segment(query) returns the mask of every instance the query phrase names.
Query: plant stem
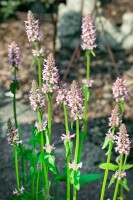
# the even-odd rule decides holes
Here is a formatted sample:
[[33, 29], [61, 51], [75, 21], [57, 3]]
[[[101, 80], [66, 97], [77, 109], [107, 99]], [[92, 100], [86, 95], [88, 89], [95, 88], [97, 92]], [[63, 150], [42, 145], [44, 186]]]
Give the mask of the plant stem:
[[[41, 61], [40, 57], [37, 57], [38, 69], [38, 81], [40, 89], [42, 88], [42, 72], [41, 65]], [[38, 43], [34, 43], [34, 45], [36, 49], [36, 51], [39, 51], [39, 44]]]
[[[78, 156], [79, 142], [79, 122], [80, 121], [76, 120], [76, 146], [75, 151], [74, 164], [76, 165], [78, 160]], [[73, 200], [76, 200], [76, 188], [74, 185], [73, 190]]]
[[15, 172], [16, 180], [17, 190], [20, 191], [20, 185], [19, 180], [19, 176], [18, 163], [18, 153], [16, 148], [14, 148], [14, 152], [15, 162]]
[[[43, 169], [44, 175], [45, 185], [47, 194], [49, 197], [49, 188], [48, 175], [47, 168], [45, 162], [41, 163], [43, 164]], [[41, 134], [41, 152], [44, 153], [44, 148], [43, 150], [44, 145], [44, 141], [43, 132], [42, 130], [40, 134]], [[42, 119], [41, 112], [38, 108], [37, 114], [38, 112], [38, 117], [39, 125], [42, 126]]]
[[[67, 157], [67, 153], [66, 155], [67, 167], [67, 200], [70, 200], [70, 180], [69, 176], [70, 176], [69, 166], [70, 160], [70, 156]], [[69, 135], [69, 132], [68, 119], [66, 106], [63, 102], [64, 112], [65, 120], [66, 134], [67, 135]]]
[[87, 65], [86, 79], [89, 80], [90, 78], [90, 51], [86, 51]]
[[49, 138], [49, 143], [51, 139], [51, 125], [52, 117], [51, 104], [51, 99], [49, 95], [48, 96], [48, 132], [49, 136], [48, 134]]
[[[104, 198], [106, 185], [108, 176], [109, 166], [112, 153], [113, 144], [111, 141], [109, 144], [109, 152], [107, 156], [107, 163], [106, 161], [107, 165], [104, 175], [104, 178], [102, 186], [101, 197], [100, 195], [100, 200], [103, 200]], [[114, 127], [111, 132], [112, 134], [113, 135], [114, 135], [115, 129]]]
[[37, 176], [36, 189], [36, 200], [38, 200], [39, 185], [40, 176], [40, 172], [38, 172]]
[[[117, 180], [114, 193], [113, 200], [116, 200], [119, 187], [120, 181], [117, 177]], [[123, 156], [122, 153], [120, 156], [120, 160], [119, 171], [118, 170], [119, 174], [122, 172]]]

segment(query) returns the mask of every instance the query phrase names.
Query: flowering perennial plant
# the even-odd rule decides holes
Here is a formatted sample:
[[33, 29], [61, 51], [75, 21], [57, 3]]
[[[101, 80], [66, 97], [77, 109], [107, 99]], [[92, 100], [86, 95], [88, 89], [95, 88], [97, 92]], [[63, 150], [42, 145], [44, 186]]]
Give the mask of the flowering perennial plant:
[[[29, 42], [32, 42], [35, 48], [32, 50], [33, 60], [37, 61], [38, 77], [32, 81], [32, 85], [29, 96], [30, 103], [33, 110], [35, 111], [37, 119], [33, 126], [32, 137], [26, 145], [22, 143], [22, 137], [17, 118], [16, 93], [19, 88], [19, 83], [17, 79], [17, 72], [20, 61], [20, 49], [14, 41], [9, 46], [9, 65], [11, 65], [14, 70], [14, 79], [10, 86], [10, 90], [13, 94], [14, 127], [10, 119], [8, 121], [8, 128], [7, 139], [9, 144], [13, 147], [14, 153], [15, 174], [16, 182], [16, 188], [13, 192], [13, 199], [34, 200], [49, 200], [53, 198], [60, 199], [59, 192], [59, 182], [63, 180], [66, 182], [66, 190], [65, 199], [70, 200], [72, 194], [73, 200], [77, 200], [77, 190], [80, 190], [80, 186], [89, 183], [102, 177], [101, 174], [82, 174], [80, 170], [85, 167], [84, 166], [81, 161], [84, 144], [88, 129], [87, 127], [89, 98], [91, 90], [94, 80], [90, 79], [90, 54], [94, 55], [94, 50], [97, 45], [95, 44], [96, 32], [92, 17], [89, 13], [83, 20], [82, 27], [82, 36], [83, 42], [81, 46], [83, 50], [86, 50], [87, 65], [86, 72], [86, 77], [82, 82], [82, 87], [81, 89], [77, 81], [73, 81], [70, 89], [59, 80], [58, 70], [55, 64], [55, 59], [51, 52], [45, 60], [43, 53], [44, 52], [39, 43], [41, 39], [39, 27], [39, 20], [36, 21], [31, 11], [29, 11], [25, 22], [26, 30]], [[109, 118], [109, 129], [105, 137], [103, 149], [108, 148], [106, 155], [107, 159], [106, 163], [101, 164], [100, 167], [105, 170], [100, 200], [104, 200], [107, 179], [110, 170], [114, 171], [112, 178], [109, 185], [116, 182], [116, 186], [114, 191], [113, 200], [117, 200], [119, 188], [120, 190], [120, 199], [123, 199], [123, 189], [128, 189], [126, 175], [126, 170], [133, 167], [133, 165], [126, 164], [130, 151], [131, 145], [127, 131], [122, 119], [123, 115], [124, 101], [127, 95], [127, 90], [124, 81], [118, 77], [112, 88], [114, 98], [116, 101], [116, 105]], [[65, 164], [63, 172], [61, 172], [56, 163], [56, 159], [53, 151], [55, 148], [52, 135], [54, 132], [52, 124], [53, 110], [53, 106], [52, 102], [55, 102], [63, 108], [64, 114], [65, 132], [61, 136], [61, 142], [64, 143], [65, 153]], [[113, 150], [118, 154], [115, 164], [110, 162]], [[56, 183], [56, 193], [52, 198], [51, 193], [51, 185]], [[21, 168], [19, 168], [19, 159], [21, 156]], [[47, 112], [46, 119], [44, 116], [44, 108]], [[81, 132], [80, 124], [83, 124]], [[21, 188], [20, 186], [21, 181], [23, 186]], [[42, 59], [43, 63], [43, 71], [42, 68]], [[21, 170], [21, 177], [19, 173]]]

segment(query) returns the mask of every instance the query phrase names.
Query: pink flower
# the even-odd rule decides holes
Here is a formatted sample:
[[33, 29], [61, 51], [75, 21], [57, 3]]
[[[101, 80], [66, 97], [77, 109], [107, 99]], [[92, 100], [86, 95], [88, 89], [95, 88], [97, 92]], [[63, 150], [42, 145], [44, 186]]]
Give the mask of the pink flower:
[[115, 137], [116, 147], [115, 146], [115, 151], [119, 153], [120, 154], [124, 154], [128, 156], [129, 155], [131, 146], [130, 145], [131, 143], [129, 139], [129, 134], [128, 136], [125, 124], [122, 124], [120, 127], [119, 131]]
[[43, 147], [47, 153], [51, 153], [54, 148], [55, 150], [54, 143], [53, 145], [47, 144]]
[[109, 139], [110, 141], [114, 141], [115, 137], [116, 136], [112, 135], [113, 134], [109, 131], [106, 135]]
[[44, 52], [42, 47], [39, 51], [33, 50], [32, 48], [32, 53], [34, 57], [42, 57]]
[[124, 177], [126, 177], [126, 173], [127, 172], [123, 171], [120, 173], [117, 171], [116, 170], [114, 177], [119, 180], [120, 180]]
[[9, 119], [7, 124], [8, 128], [8, 130], [7, 137], [8, 135], [7, 139], [9, 144], [15, 147], [22, 143], [22, 142], [19, 137], [18, 129], [15, 129], [15, 126], [14, 128], [10, 119]]
[[111, 117], [109, 119], [109, 126], [111, 127], [115, 127], [119, 126], [121, 122], [120, 117], [119, 111], [119, 107], [117, 104], [114, 109], [113, 111], [112, 109]]
[[43, 131], [46, 130], [47, 122], [48, 121], [43, 121], [41, 125], [37, 122], [35, 122], [35, 126], [39, 131]]
[[10, 66], [14, 67], [18, 67], [20, 64], [20, 49], [17, 45], [15, 41], [13, 42], [9, 45], [7, 46], [9, 47], [8, 50], [8, 57]]
[[70, 141], [71, 139], [75, 137], [75, 134], [70, 135], [70, 132], [68, 135], [62, 134], [61, 139], [66, 141]]
[[71, 85], [71, 89], [68, 93], [67, 95], [68, 101], [68, 105], [70, 108], [71, 117], [73, 120], [82, 119], [83, 117], [83, 108], [84, 110], [83, 104], [83, 100], [82, 91], [79, 87], [78, 89], [78, 83], [76, 81], [72, 81], [74, 82]]
[[27, 17], [27, 21], [25, 21], [25, 25], [28, 38], [29, 42], [36, 42], [41, 40], [41, 36], [39, 30], [39, 24], [38, 22], [40, 21], [36, 20], [35, 19], [31, 11], [29, 11]]
[[93, 85], [94, 80], [89, 80], [83, 79], [85, 80], [82, 80], [83, 85], [85, 85], [87, 87], [92, 87], [92, 83]]
[[77, 171], [78, 169], [82, 168], [82, 162], [78, 164], [74, 164], [74, 162], [70, 163], [72, 164], [69, 163], [69, 169], [74, 169], [72, 170]]
[[29, 97], [30, 103], [33, 110], [35, 111], [39, 108], [41, 108], [45, 106], [45, 100], [42, 93], [38, 87], [38, 85], [36, 81], [34, 79], [32, 82], [32, 86]]
[[116, 100], [116, 102], [126, 99], [124, 98], [127, 97], [128, 92], [126, 88], [125, 83], [127, 81], [122, 81], [122, 78], [121, 80], [118, 76], [116, 80], [116, 81], [113, 85], [112, 89], [113, 91], [113, 95]]
[[56, 67], [55, 66], [55, 61], [52, 53], [51, 52], [45, 61], [44, 67], [42, 75], [43, 79], [43, 84], [42, 91], [44, 94], [48, 93], [52, 93], [56, 90], [58, 89], [58, 80], [59, 76], [58, 75], [58, 71]]
[[67, 100], [67, 96], [68, 90], [66, 88], [66, 84], [63, 84], [57, 91], [56, 101], [57, 103], [58, 104], [64, 103], [66, 106], [68, 102]]
[[95, 29], [93, 20], [91, 14], [88, 14], [87, 16], [83, 18], [82, 25], [82, 33], [81, 37], [83, 40], [83, 42], [81, 46], [83, 50], [94, 50], [92, 49], [96, 48], [97, 45], [95, 44], [96, 36], [96, 29]]

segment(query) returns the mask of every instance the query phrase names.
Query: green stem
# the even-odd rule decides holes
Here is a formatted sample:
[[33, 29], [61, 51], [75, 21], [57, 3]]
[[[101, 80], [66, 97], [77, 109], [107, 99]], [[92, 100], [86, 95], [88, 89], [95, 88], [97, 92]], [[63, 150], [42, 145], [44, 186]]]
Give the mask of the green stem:
[[[40, 57], [37, 57], [38, 69], [38, 81], [40, 89], [42, 88], [42, 72], [41, 65], [41, 61]], [[36, 49], [36, 51], [39, 51], [39, 44], [38, 43], [34, 43], [34, 45]]]
[[[120, 181], [117, 177], [117, 180], [114, 193], [113, 200], [116, 200], [119, 187]], [[119, 174], [123, 171], [122, 170], [123, 156], [121, 153], [120, 158], [120, 159], [119, 172], [118, 170]]]
[[[48, 175], [47, 168], [45, 162], [41, 163], [43, 164], [43, 169], [44, 175], [45, 185], [47, 194], [49, 197], [49, 188]], [[43, 150], [44, 145], [44, 141], [43, 132], [42, 130], [40, 134], [41, 134], [41, 152], [44, 153], [44, 148]], [[37, 114], [38, 112], [38, 117], [39, 125], [42, 126], [42, 119], [41, 112], [38, 108]]]
[[87, 65], [86, 79], [89, 80], [90, 78], [90, 51], [86, 51]]
[[40, 176], [40, 172], [38, 172], [37, 176], [36, 189], [36, 200], [38, 200], [39, 185]]
[[51, 126], [52, 116], [51, 103], [51, 99], [49, 95], [48, 96], [48, 132], [49, 136], [48, 134], [49, 138], [49, 143], [51, 139]]
[[112, 143], [108, 144], [110, 145], [110, 150], [111, 148], [110, 152], [108, 153], [107, 160], [107, 166], [105, 171], [103, 183], [102, 188], [100, 200], [103, 200], [104, 198], [106, 185], [108, 176], [109, 168], [110, 161], [112, 152], [111, 150], [112, 150]]
[[[79, 141], [79, 122], [80, 121], [76, 120], [76, 146], [75, 151], [74, 164], [77, 165], [78, 157]], [[76, 200], [76, 188], [74, 185], [73, 190], [73, 200]]]
[[[106, 185], [108, 176], [109, 168], [109, 166], [111, 158], [112, 152], [113, 144], [111, 141], [109, 144], [109, 152], [107, 156], [107, 163], [106, 161], [107, 165], [105, 172], [103, 181], [101, 194], [100, 199], [101, 200], [105, 199], [104, 198]], [[115, 129], [114, 127], [111, 132], [112, 134], [113, 135], [114, 135]]]
[[31, 182], [31, 194], [34, 200], [34, 178], [30, 178], [32, 179]]
[[83, 145], [85, 138], [85, 136], [87, 132], [87, 113], [88, 109], [89, 97], [89, 90], [85, 90], [85, 94], [84, 107], [84, 112], [83, 121], [84, 125], [82, 126], [84, 126], [84, 130], [81, 136], [81, 138], [79, 146], [78, 163], [79, 161], [80, 163], [81, 156]]
[[[67, 200], [70, 200], [70, 177], [69, 179], [70, 175], [69, 166], [70, 160], [70, 156], [68, 156], [68, 158], [66, 154], [67, 167]], [[69, 129], [68, 122], [68, 118], [66, 106], [63, 102], [64, 113], [65, 119], [66, 134], [67, 135], [69, 135]]]
[[14, 148], [14, 152], [15, 164], [15, 172], [16, 180], [17, 190], [20, 191], [20, 185], [19, 180], [19, 176], [18, 163], [18, 153], [16, 148]]

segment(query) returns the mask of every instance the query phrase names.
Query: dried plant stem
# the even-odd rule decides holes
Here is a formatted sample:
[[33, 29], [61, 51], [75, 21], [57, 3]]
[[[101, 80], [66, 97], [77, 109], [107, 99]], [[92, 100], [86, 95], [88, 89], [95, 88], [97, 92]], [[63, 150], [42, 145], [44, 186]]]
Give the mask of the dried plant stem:
[[[117, 198], [118, 189], [119, 189], [120, 180], [117, 178], [117, 180], [114, 193], [113, 200], [116, 200]], [[122, 172], [123, 157], [123, 154], [121, 154], [120, 157], [119, 172], [118, 170], [119, 174]]]
[[[66, 191], [67, 195], [67, 198], [65, 199], [70, 200], [70, 180], [69, 176], [70, 176], [69, 166], [70, 160], [70, 156], [68, 156], [68, 158], [66, 154], [67, 169], [67, 193]], [[68, 118], [66, 105], [64, 103], [63, 105], [64, 109], [65, 123], [66, 131], [66, 135], [70, 134], [69, 133]]]
[[[76, 120], [76, 146], [75, 151], [74, 164], [77, 165], [78, 160], [78, 156], [79, 142], [79, 122], [80, 121]], [[76, 200], [76, 188], [77, 187], [73, 186], [73, 200]]]
[[[47, 195], [49, 196], [49, 187], [48, 176], [48, 172], [45, 162], [42, 163], [43, 165], [44, 178], [46, 190]], [[44, 144], [44, 140], [43, 131], [41, 131], [40, 135], [41, 133], [41, 152], [43, 155], [44, 152], [44, 148], [43, 150]], [[42, 126], [42, 119], [41, 112], [38, 108], [37, 114], [38, 112], [38, 117], [39, 125]]]
[[[42, 87], [42, 72], [41, 65], [41, 61], [40, 57], [37, 57], [38, 69], [38, 83], [41, 90]], [[39, 51], [39, 44], [35, 42], [34, 45], [36, 49], [36, 51]]]
[[18, 163], [18, 153], [16, 148], [14, 148], [14, 152], [15, 164], [15, 172], [16, 180], [17, 190], [20, 191], [20, 185], [19, 180], [19, 176]]

